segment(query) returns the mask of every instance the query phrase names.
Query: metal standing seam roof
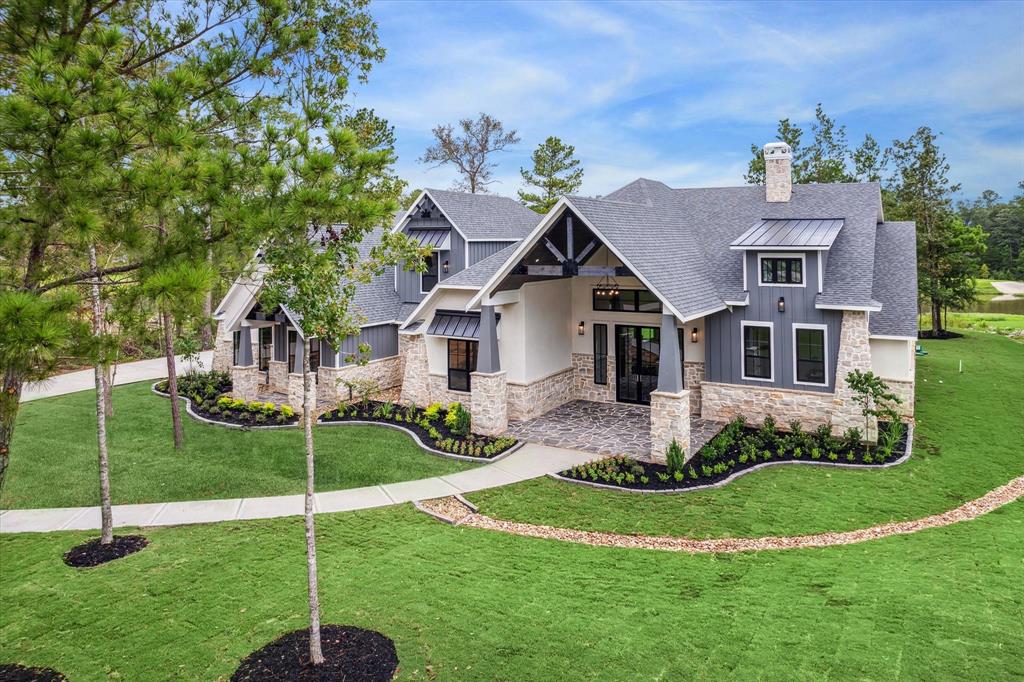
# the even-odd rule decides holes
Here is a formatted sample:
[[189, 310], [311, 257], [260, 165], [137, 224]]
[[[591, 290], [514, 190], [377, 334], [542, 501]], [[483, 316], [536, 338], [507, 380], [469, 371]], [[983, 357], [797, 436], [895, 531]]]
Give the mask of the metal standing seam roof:
[[789, 247], [796, 248], [830, 248], [844, 225], [844, 219], [761, 219], [730, 244], [731, 248], [742, 249]]
[[427, 230], [421, 229], [409, 229], [408, 234], [410, 238], [417, 240], [420, 246], [428, 246], [434, 249], [441, 250], [450, 250], [451, 246], [450, 230], [446, 229], [431, 229]]
[[[480, 312], [467, 312], [447, 310], [437, 310], [427, 330], [427, 335], [440, 336], [454, 338], [479, 339]], [[500, 321], [500, 314], [496, 316], [496, 321]]]

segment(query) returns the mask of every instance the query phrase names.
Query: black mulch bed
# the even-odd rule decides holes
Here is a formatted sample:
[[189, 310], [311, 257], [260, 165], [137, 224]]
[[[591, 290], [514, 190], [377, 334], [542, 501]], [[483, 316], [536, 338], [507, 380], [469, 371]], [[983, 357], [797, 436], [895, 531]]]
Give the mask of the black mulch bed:
[[[392, 424], [408, 429], [417, 434], [422, 442], [430, 447], [451, 453], [485, 459], [491, 459], [513, 447], [518, 441], [511, 437], [494, 438], [471, 433], [468, 437], [458, 436], [450, 431], [444, 422], [446, 412], [443, 408], [438, 416], [430, 425], [439, 432], [440, 438], [435, 440], [428, 429], [415, 421], [406, 420], [407, 406], [394, 405], [394, 414], [388, 419], [373, 415], [383, 403], [370, 400], [364, 408], [356, 402], [348, 408], [358, 410], [356, 415], [347, 410], [345, 416], [339, 416], [338, 410], [332, 410], [321, 415], [319, 421], [325, 423], [353, 421], [363, 421]], [[454, 450], [446, 448], [443, 443], [450, 439], [458, 442], [459, 446]], [[422, 418], [424, 411], [415, 407], [416, 419]], [[467, 442], [465, 451], [460, 447], [463, 441]], [[396, 415], [401, 415], [401, 421], [396, 420]], [[476, 454], [479, 446], [480, 453]]]
[[60, 673], [50, 668], [28, 667], [16, 664], [2, 664], [0, 667], [0, 682], [65, 682], [67, 678]]
[[[559, 472], [560, 477], [634, 490], [680, 490], [717, 483], [737, 473], [767, 462], [801, 461], [827, 465], [831, 464], [852, 465], [872, 469], [896, 460], [905, 455], [909, 430], [904, 429], [903, 435], [888, 458], [882, 459], [876, 446], [871, 449], [871, 463], [863, 461], [868, 452], [863, 446], [852, 450], [853, 458], [848, 457], [851, 451], [845, 447], [835, 452], [837, 460], [830, 459], [827, 451], [819, 449], [819, 456], [816, 460], [804, 449], [799, 458], [780, 445], [759, 448], [757, 459], [743, 463], [739, 462], [740, 444], [733, 445], [726, 454], [708, 458], [698, 452], [683, 466], [683, 480], [677, 480], [671, 474], [665, 482], [657, 474], [669, 474], [666, 465], [638, 461], [622, 456], [609, 458]], [[759, 430], [745, 427], [741, 440], [757, 436]], [[632, 474], [633, 481], [624, 480], [618, 481], [615, 477], [621, 474], [625, 480], [626, 473]], [[588, 467], [598, 470], [596, 480], [589, 475]], [[888, 423], [879, 423], [879, 430], [884, 433], [889, 427]], [[725, 470], [713, 471], [717, 464], [725, 464]], [[771, 451], [771, 458], [763, 457], [763, 450]], [[601, 472], [608, 472], [609, 478], [602, 477]], [[712, 470], [710, 474], [705, 471], [704, 466]], [[644, 475], [648, 480], [645, 484], [641, 479]]]
[[392, 640], [377, 632], [350, 626], [326, 625], [321, 627], [321, 645], [325, 660], [320, 666], [311, 666], [309, 660], [309, 630], [303, 629], [288, 633], [246, 657], [231, 678], [232, 682], [258, 682], [285, 681], [308, 682], [332, 681], [387, 682], [393, 678], [399, 663], [395, 646]]
[[947, 330], [943, 330], [937, 334], [935, 334], [930, 330], [920, 330], [918, 334], [918, 338], [922, 339], [945, 340], [963, 338], [962, 334]]
[[[192, 411], [196, 414], [211, 421], [247, 427], [258, 427], [292, 425], [299, 423], [300, 417], [297, 413], [287, 417], [282, 420], [278, 420], [278, 412], [264, 416], [265, 421], [261, 422], [257, 421], [256, 413], [250, 412], [244, 408], [233, 410], [223, 410], [218, 406], [218, 413], [211, 412], [209, 408], [217, 406], [218, 397], [202, 399], [200, 395], [189, 395], [179, 392], [180, 396], [189, 398], [192, 402]], [[162, 384], [158, 384], [155, 389], [162, 395], [169, 397], [169, 393], [161, 388]]]
[[100, 543], [100, 538], [94, 539], [73, 548], [64, 555], [64, 562], [71, 567], [84, 568], [97, 566], [129, 555], [140, 551], [148, 545], [148, 541], [145, 537], [137, 535], [127, 535], [125, 536], [114, 536], [113, 542], [105, 545]]

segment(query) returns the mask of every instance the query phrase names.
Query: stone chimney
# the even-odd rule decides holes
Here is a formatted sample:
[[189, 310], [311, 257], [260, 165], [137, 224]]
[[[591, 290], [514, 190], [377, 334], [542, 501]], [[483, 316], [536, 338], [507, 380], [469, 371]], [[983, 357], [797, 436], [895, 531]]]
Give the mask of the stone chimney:
[[792, 191], [792, 154], [790, 146], [783, 142], [772, 142], [764, 145], [766, 202], [790, 202]]

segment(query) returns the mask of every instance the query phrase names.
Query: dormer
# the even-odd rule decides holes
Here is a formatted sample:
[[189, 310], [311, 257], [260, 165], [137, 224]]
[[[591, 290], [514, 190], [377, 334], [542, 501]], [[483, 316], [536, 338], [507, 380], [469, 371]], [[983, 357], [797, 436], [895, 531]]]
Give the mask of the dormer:
[[744, 291], [749, 291], [754, 287], [814, 287], [817, 293], [821, 293], [828, 252], [844, 225], [843, 218], [813, 219], [761, 219], [730, 244], [730, 249], [743, 251], [743, 273]]

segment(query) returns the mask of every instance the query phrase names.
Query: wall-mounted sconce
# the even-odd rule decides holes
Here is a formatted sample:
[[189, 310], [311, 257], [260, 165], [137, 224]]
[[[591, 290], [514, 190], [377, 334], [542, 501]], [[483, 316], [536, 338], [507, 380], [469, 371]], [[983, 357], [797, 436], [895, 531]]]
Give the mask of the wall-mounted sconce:
[[584, 321], [580, 321], [578, 325], [578, 335], [582, 336], [585, 335], [585, 323]]
[[697, 343], [698, 341], [698, 328], [694, 327], [691, 332], [690, 338], [692, 343]]
[[449, 272], [449, 261], [445, 260], [442, 265], [442, 270], [445, 274]]
[[780, 296], [778, 300], [778, 310], [781, 314], [785, 312], [785, 301], [784, 297]]

